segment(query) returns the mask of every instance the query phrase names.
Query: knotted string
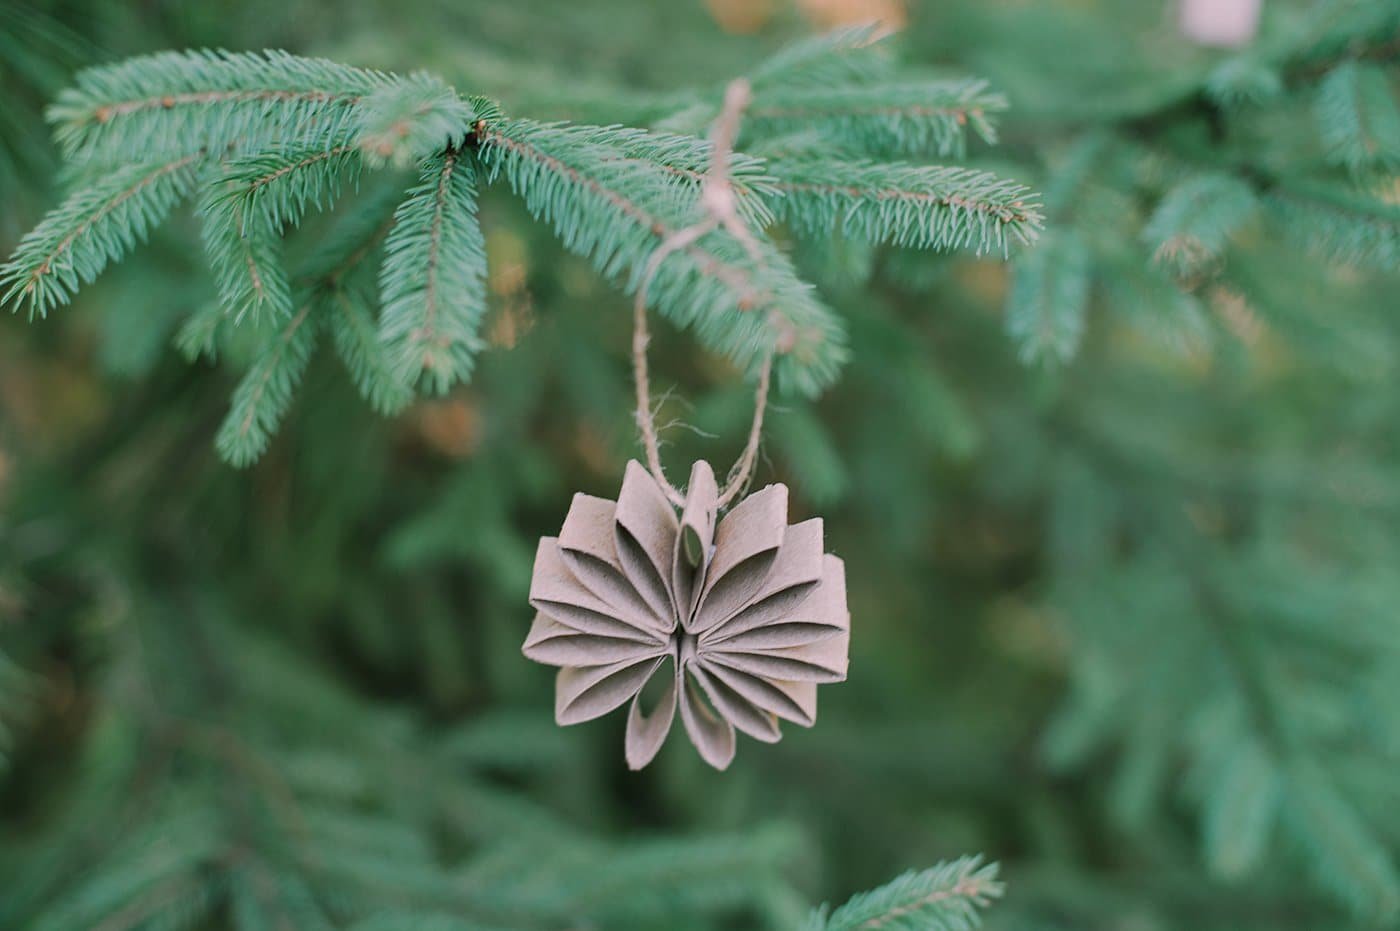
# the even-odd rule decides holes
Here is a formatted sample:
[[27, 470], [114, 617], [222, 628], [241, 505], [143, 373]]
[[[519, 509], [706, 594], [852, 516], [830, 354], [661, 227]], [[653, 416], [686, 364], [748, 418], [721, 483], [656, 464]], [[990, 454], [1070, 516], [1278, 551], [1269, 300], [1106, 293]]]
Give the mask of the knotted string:
[[[650, 395], [647, 355], [649, 336], [645, 305], [639, 301], [634, 310], [633, 361], [637, 408], [635, 413], [642, 438], [649, 470], [667, 498], [677, 507], [684, 507], [685, 495], [667, 480], [660, 459], [658, 438]], [[723, 509], [743, 494], [751, 478], [758, 454], [771, 379], [773, 353], [768, 353], [761, 367], [755, 393], [754, 414], [745, 448], [731, 469], [717, 500], [717, 509]]]
[[[636, 392], [636, 419], [641, 433], [649, 470], [671, 504], [683, 508], [685, 495], [667, 480], [661, 463], [657, 433], [650, 396], [647, 355], [649, 336], [646, 306], [648, 288], [663, 261], [677, 250], [686, 248], [714, 230], [723, 228], [741, 242], [755, 263], [762, 262], [762, 251], [738, 213], [737, 198], [729, 178], [729, 162], [742, 113], [752, 99], [751, 87], [746, 79], [737, 79], [727, 87], [723, 106], [711, 130], [712, 153], [710, 171], [702, 178], [700, 202], [706, 212], [703, 219], [668, 236], [652, 254], [644, 270], [634, 301], [633, 367]], [[758, 453], [771, 378], [773, 352], [766, 354], [758, 376], [753, 418], [745, 448], [729, 472], [716, 504], [721, 510], [741, 496], [751, 480]]]

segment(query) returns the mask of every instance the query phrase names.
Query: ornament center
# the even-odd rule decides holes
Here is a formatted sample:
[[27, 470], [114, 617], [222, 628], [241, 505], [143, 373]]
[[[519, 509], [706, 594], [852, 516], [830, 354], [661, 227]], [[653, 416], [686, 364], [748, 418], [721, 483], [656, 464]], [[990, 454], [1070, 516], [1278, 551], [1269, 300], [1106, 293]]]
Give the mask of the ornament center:
[[675, 646], [674, 657], [679, 671], [698, 653], [698, 640], [696, 635], [678, 628], [674, 636]]

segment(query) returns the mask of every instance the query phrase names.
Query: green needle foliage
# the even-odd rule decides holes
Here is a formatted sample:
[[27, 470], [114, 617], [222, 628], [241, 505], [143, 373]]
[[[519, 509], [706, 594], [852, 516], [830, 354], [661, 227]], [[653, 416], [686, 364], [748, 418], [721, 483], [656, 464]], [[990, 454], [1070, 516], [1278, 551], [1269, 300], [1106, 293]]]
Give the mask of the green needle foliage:
[[230, 410], [219, 431], [216, 440], [220, 453], [235, 466], [247, 466], [263, 453], [292, 400], [292, 396], [308, 365], [316, 343], [316, 318], [311, 316], [313, 301], [309, 297], [287, 322], [275, 327], [265, 327], [266, 335], [260, 342], [253, 364], [235, 389]]
[[415, 382], [420, 374], [430, 380], [435, 391], [443, 393], [457, 380], [466, 381], [470, 374], [473, 354], [480, 346], [478, 334], [485, 308], [484, 281], [486, 270], [485, 244], [477, 218], [474, 172], [470, 158], [452, 149], [426, 162], [420, 183], [395, 214], [393, 227], [387, 239], [380, 286], [384, 301], [380, 327], [381, 337], [394, 369], [404, 373], [403, 381]]
[[[32, 0], [0, 5], [0, 294], [15, 310], [0, 341], [0, 928], [115, 931], [715, 929], [1125, 929], [1390, 931], [1400, 923], [1400, 534], [1400, 201], [1397, 197], [1400, 5], [1391, 0], [1267, 0], [1254, 38], [1237, 48], [1203, 47], [1182, 32], [1174, 0], [881, 0], [903, 28], [824, 28], [853, 3], [491, 0], [171, 5]], [[521, 660], [533, 555], [578, 492], [610, 497], [637, 443], [628, 362], [630, 309], [658, 247], [708, 217], [713, 126], [732, 78], [753, 88], [727, 167], [734, 208], [758, 248], [721, 227], [673, 253], [647, 282], [662, 458], [674, 479], [696, 458], [721, 466], [740, 450], [752, 413], [754, 363], [784, 337], [755, 480], [788, 484], [793, 520], [822, 516], [828, 548], [846, 562], [853, 621], [851, 676], [823, 697], [818, 725], [745, 749], [719, 780], [676, 740], [641, 774], [624, 770], [618, 719], [560, 730], [551, 720], [551, 673]], [[240, 52], [149, 54], [214, 45]]]
[[25, 306], [42, 316], [53, 306], [67, 303], [81, 286], [94, 280], [110, 263], [119, 260], [149, 234], [195, 186], [198, 156], [184, 155], [162, 162], [125, 165], [73, 193], [22, 241], [16, 253], [0, 274], [0, 294], [5, 302]]
[[871, 154], [893, 156], [931, 152], [944, 157], [963, 153], [968, 127], [986, 142], [996, 141], [992, 115], [1006, 109], [1006, 98], [990, 92], [984, 81], [969, 80], [948, 82], [880, 83], [867, 87], [813, 87], [773, 88], [759, 94], [749, 120], [749, 137], [761, 137], [809, 131], [839, 147], [843, 145]]
[[1027, 244], [1038, 204], [1028, 188], [985, 172], [956, 167], [932, 167], [821, 160], [806, 162], [797, 159], [775, 163], [773, 187], [783, 194], [774, 207], [785, 222], [808, 235], [836, 230], [845, 237], [862, 242], [883, 242], [919, 249], [995, 251], [1007, 252], [1012, 244]]
[[1372, 64], [1352, 61], [1338, 66], [1325, 77], [1319, 86], [1317, 100], [1317, 122], [1328, 159], [1359, 174], [1373, 169], [1393, 170], [1400, 159], [1400, 111], [1390, 77], [1385, 70]]
[[[665, 242], [703, 219], [701, 195], [713, 148], [701, 138], [608, 126], [580, 126], [505, 117], [494, 102], [462, 97], [443, 81], [422, 72], [403, 77], [279, 53], [161, 53], [85, 72], [49, 111], [61, 148], [75, 168], [77, 192], [27, 237], [0, 273], [3, 299], [43, 316], [125, 253], [199, 183], [205, 250], [225, 312], [237, 323], [292, 320], [259, 353], [217, 440], [229, 462], [248, 465], [264, 451], [308, 362], [314, 328], [322, 316], [339, 317], [337, 344], [374, 405], [391, 408], [383, 379], [440, 394], [470, 376], [486, 309], [486, 250], [476, 208], [476, 178], [505, 181], [565, 244], [632, 293], [640, 287], [651, 257]], [[783, 343], [777, 370], [780, 385], [811, 395], [832, 384], [846, 356], [844, 326], [764, 231], [779, 218], [797, 235], [821, 236], [835, 223], [851, 238], [937, 249], [1005, 247], [1034, 240], [1040, 223], [1035, 200], [1023, 186], [970, 170], [814, 159], [786, 168], [738, 152], [729, 168], [757, 249], [722, 227], [673, 252], [647, 283], [647, 301], [746, 370]], [[780, 54], [758, 72], [758, 94], [744, 118], [744, 138], [763, 145], [783, 136], [816, 134], [841, 151], [876, 156], [962, 154], [968, 127], [985, 141], [994, 139], [991, 118], [1006, 102], [978, 81], [892, 83], [840, 60], [867, 58], [868, 34], [842, 34]], [[396, 211], [383, 250], [376, 343], [363, 339], [364, 309], [326, 313], [324, 299], [298, 305], [282, 241], [311, 208], [328, 209], [363, 170], [418, 165], [421, 178]], [[844, 86], [814, 86], [816, 76], [844, 73]], [[153, 153], [174, 159], [151, 166]]]
[[829, 914], [825, 907], [814, 913], [805, 927], [810, 931], [856, 931], [860, 929], [886, 928], [907, 931], [969, 931], [981, 925], [979, 910], [1003, 893], [1003, 885], [996, 880], [997, 864], [984, 864], [976, 857], [941, 864], [921, 872], [909, 871], [882, 887], [858, 895]]
[[62, 92], [47, 113], [62, 151], [71, 160], [103, 166], [127, 162], [134, 151], [165, 155], [199, 154], [216, 158], [226, 152], [253, 152], [266, 145], [327, 144], [347, 136], [359, 102], [385, 88], [392, 79], [384, 74], [279, 52], [246, 54], [219, 51], [162, 52], [80, 72], [74, 87]]

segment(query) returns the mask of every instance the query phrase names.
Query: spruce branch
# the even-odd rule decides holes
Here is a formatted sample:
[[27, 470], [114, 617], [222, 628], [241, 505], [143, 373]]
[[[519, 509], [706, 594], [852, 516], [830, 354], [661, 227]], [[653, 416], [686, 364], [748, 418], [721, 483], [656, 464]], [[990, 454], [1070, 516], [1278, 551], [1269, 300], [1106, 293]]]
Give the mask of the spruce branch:
[[994, 250], [1005, 253], [1013, 242], [1026, 244], [1035, 240], [1042, 223], [1039, 205], [1029, 188], [986, 172], [957, 167], [919, 166], [812, 158], [773, 161], [771, 187], [784, 196], [774, 202], [776, 214], [801, 234], [825, 235], [838, 228], [847, 237], [923, 249], [947, 250], [969, 248], [979, 252]]
[[358, 146], [352, 142], [330, 147], [276, 147], [267, 151], [235, 158], [226, 163], [222, 175], [214, 184], [221, 189], [220, 197], [243, 200], [242, 213], [263, 215], [276, 230], [299, 224], [308, 207], [323, 210], [330, 209], [343, 188], [358, 181], [361, 160]]
[[[565, 245], [738, 365], [766, 379], [770, 357], [778, 383], [811, 394], [831, 383], [845, 356], [843, 327], [765, 232], [780, 216], [799, 233], [820, 234], [839, 222], [853, 237], [923, 246], [988, 248], [1030, 238], [1039, 216], [1020, 188], [973, 171], [830, 161], [832, 152], [960, 150], [968, 127], [990, 140], [990, 114], [1004, 103], [977, 81], [895, 82], [875, 30], [855, 29], [797, 44], [730, 86], [758, 87], [759, 100], [743, 120], [743, 133], [780, 154], [797, 138], [818, 139], [828, 165], [771, 162], [735, 151], [740, 122], [721, 120], [722, 140], [607, 126], [571, 126], [505, 118], [493, 101], [463, 95], [429, 74], [394, 75], [281, 53], [182, 52], [145, 56], [83, 72], [49, 111], [80, 192], [30, 236], [0, 273], [0, 294], [44, 313], [120, 255], [198, 186], [205, 253], [231, 321], [272, 317], [297, 337], [261, 362], [269, 387], [248, 392], [239, 404], [263, 411], [226, 428], [220, 447], [241, 461], [267, 445], [253, 425], [275, 425], [304, 364], [305, 304], [328, 328], [357, 385], [380, 410], [397, 410], [417, 384], [439, 392], [470, 375], [484, 309], [485, 249], [476, 217], [475, 165], [491, 180], [503, 176], [533, 214], [549, 222]], [[380, 271], [381, 312], [377, 321], [365, 287], [322, 263], [293, 281], [284, 267], [282, 236], [312, 209], [330, 208], [363, 169], [412, 163], [425, 172], [395, 215]], [[204, 308], [182, 327], [177, 343], [190, 356], [215, 354], [223, 324]], [[136, 150], [169, 158], [144, 168], [122, 164]], [[346, 254], [366, 257], [374, 242]]]
[[378, 175], [367, 193], [363, 192], [350, 207], [334, 216], [331, 229], [319, 238], [314, 249], [306, 259], [298, 281], [306, 286], [324, 289], [336, 289], [354, 277], [372, 277], [375, 268], [367, 261], [395, 224], [394, 213], [405, 195], [396, 177]]
[[412, 386], [405, 383], [393, 366], [389, 355], [379, 337], [379, 328], [374, 314], [372, 296], [367, 290], [351, 283], [328, 290], [323, 299], [325, 310], [323, 317], [330, 332], [335, 348], [361, 395], [377, 411], [383, 414], [395, 414], [406, 408], [414, 398]]
[[380, 279], [383, 308], [379, 334], [395, 371], [410, 385], [425, 375], [432, 390], [440, 393], [470, 376], [474, 354], [481, 345], [478, 333], [485, 306], [486, 253], [484, 237], [477, 219], [475, 173], [470, 154], [453, 149], [424, 163], [420, 181], [398, 210], [386, 244]]
[[1315, 109], [1317, 122], [1329, 160], [1357, 173], [1369, 170], [1393, 170], [1400, 162], [1400, 108], [1393, 93], [1390, 80], [1383, 67], [1370, 63], [1348, 61], [1333, 69], [1322, 81], [1318, 89]]
[[1006, 109], [1008, 103], [1002, 95], [989, 91], [987, 82], [978, 79], [824, 87], [778, 87], [758, 94], [746, 118], [741, 143], [799, 132], [817, 133], [833, 149], [881, 157], [930, 153], [944, 157], [961, 155], [966, 148], [966, 133], [969, 128], [988, 144], [997, 141], [992, 116]]
[[821, 909], [809, 918], [807, 931], [899, 931], [968, 931], [980, 925], [980, 910], [1002, 894], [1003, 886], [997, 879], [997, 863], [983, 864], [980, 857], [965, 857], [919, 872], [909, 871], [882, 887], [856, 896], [827, 916]]
[[83, 71], [76, 77], [76, 86], [61, 93], [47, 114], [65, 156], [72, 161], [110, 163], [124, 161], [132, 151], [181, 155], [196, 151], [251, 150], [270, 143], [308, 145], [342, 136], [358, 102], [391, 82], [390, 75], [275, 51], [242, 54], [220, 51], [161, 52]]
[[[661, 168], [682, 188], [697, 196], [716, 161], [713, 140], [678, 134], [617, 128], [616, 144], [625, 154], [625, 160]], [[747, 225], [760, 229], [770, 226], [775, 218], [768, 201], [780, 196], [768, 172], [769, 164], [763, 159], [730, 150], [726, 163], [726, 180], [734, 193], [736, 210]]]
[[277, 148], [230, 159], [206, 193], [202, 206], [206, 254], [227, 310], [237, 321], [250, 314], [255, 318], [264, 311], [285, 318], [291, 311], [291, 291], [282, 256], [281, 229], [299, 224], [308, 208], [329, 209], [344, 186], [357, 182], [361, 160], [359, 147], [351, 142], [328, 148], [307, 147]]
[[1286, 771], [1285, 799], [1281, 809], [1282, 820], [1312, 860], [1318, 877], [1330, 890], [1357, 913], [1388, 925], [1400, 914], [1400, 879], [1390, 851], [1374, 825], [1367, 822], [1324, 771], [1312, 760], [1295, 759]]
[[67, 303], [79, 287], [94, 280], [108, 264], [118, 260], [139, 243], [171, 212], [177, 203], [192, 192], [196, 178], [194, 166], [200, 155], [193, 154], [158, 163], [145, 163], [125, 166], [76, 191], [21, 240], [13, 257], [0, 268], [0, 306], [13, 302], [16, 308], [27, 303], [31, 314], [45, 315], [50, 308]]
[[192, 363], [204, 358], [211, 362], [217, 361], [219, 332], [228, 319], [219, 300], [211, 300], [196, 308], [177, 331], [174, 341], [176, 349], [187, 361]]
[[1282, 798], [1275, 811], [1279, 822], [1310, 857], [1315, 878], [1355, 911], [1388, 923], [1400, 913], [1400, 876], [1384, 845], [1339, 788], [1335, 775], [1323, 764], [1319, 751], [1300, 739], [1300, 729], [1286, 711], [1281, 685], [1254, 629], [1236, 624], [1240, 609], [1216, 566], [1203, 562], [1198, 551], [1188, 551], [1189, 538], [1174, 539], [1180, 565], [1191, 578], [1206, 632], [1220, 657], [1246, 729], [1254, 734], [1280, 769]]
[[885, 41], [890, 31], [874, 22], [839, 28], [790, 43], [757, 67], [749, 75], [750, 84], [759, 92], [769, 87], [795, 86], [828, 87], [853, 83], [867, 83], [890, 76], [894, 60]]
[[480, 117], [472, 106], [442, 80], [423, 72], [416, 72], [379, 89], [365, 98], [357, 108], [355, 132], [358, 143], [371, 167], [381, 167], [386, 164], [407, 168], [442, 151], [445, 146], [460, 144]]
[[368, 261], [395, 224], [395, 209], [403, 195], [396, 185], [382, 184], [364, 202], [342, 215], [305, 263], [305, 273], [298, 278], [302, 285], [318, 295], [317, 313], [330, 334], [334, 346], [361, 395], [382, 415], [402, 411], [414, 398], [414, 389], [395, 373], [387, 346], [379, 339], [377, 263]]
[[1292, 238], [1311, 250], [1332, 261], [1387, 271], [1400, 267], [1400, 208], [1360, 193], [1317, 182], [1288, 180], [1275, 182], [1264, 200], [1267, 209], [1275, 216], [1280, 227]]
[[1019, 257], [1013, 268], [1012, 286], [1007, 298], [1005, 325], [1022, 361], [1028, 363], [1062, 364], [1074, 356], [1083, 337], [1088, 307], [1092, 272], [1090, 254], [1083, 241], [1074, 230], [1064, 230], [1044, 237], [1038, 247]]
[[202, 234], [206, 259], [214, 275], [220, 299], [228, 314], [238, 323], [248, 316], [256, 322], [264, 313], [274, 318], [285, 318], [292, 313], [292, 291], [283, 261], [280, 228], [275, 225], [271, 215], [251, 209], [247, 199], [226, 187], [210, 186], [201, 204]]
[[[679, 191], [670, 172], [627, 161], [616, 129], [609, 127], [573, 127], [522, 120], [503, 120], [482, 130], [480, 156], [490, 179], [502, 175], [535, 215], [550, 222], [567, 248], [591, 257], [598, 268], [610, 277], [621, 278], [627, 291], [635, 293], [658, 246], [693, 224], [700, 215], [699, 190]], [[841, 325], [796, 276], [789, 261], [769, 241], [759, 238], [756, 258], [730, 231], [718, 228], [675, 248], [657, 268], [648, 286], [648, 303], [682, 325], [693, 326], [702, 341], [750, 369], [774, 349], [776, 337], [764, 315], [776, 310], [791, 323], [795, 345], [779, 362], [779, 377], [803, 392], [812, 392], [829, 383], [845, 355]]]
[[216, 445], [220, 454], [233, 465], [242, 468], [255, 462], [264, 452], [291, 402], [292, 396], [304, 373], [315, 345], [316, 327], [311, 315], [313, 305], [308, 297], [287, 324], [269, 333], [255, 362], [235, 389], [230, 409], [217, 434]]
[[1254, 217], [1258, 209], [1258, 200], [1248, 183], [1230, 175], [1206, 174], [1189, 178], [1169, 190], [1159, 203], [1142, 231], [1142, 238], [1156, 263], [1168, 266], [1181, 275], [1194, 274], [1221, 257], [1231, 238]]

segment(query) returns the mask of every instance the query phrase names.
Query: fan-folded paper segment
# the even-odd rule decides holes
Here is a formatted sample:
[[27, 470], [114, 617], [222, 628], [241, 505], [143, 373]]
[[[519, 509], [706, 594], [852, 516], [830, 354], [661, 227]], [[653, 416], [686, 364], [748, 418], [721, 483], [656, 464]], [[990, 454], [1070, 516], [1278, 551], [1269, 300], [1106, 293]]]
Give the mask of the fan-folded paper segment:
[[[540, 539], [529, 600], [538, 613], [522, 649], [527, 658], [557, 667], [556, 718], [561, 726], [594, 719], [629, 702], [625, 747], [628, 766], [638, 770], [652, 760], [669, 733], [678, 706], [686, 733], [708, 764], [725, 769], [735, 754], [735, 729], [768, 743], [780, 739], [779, 719], [810, 727], [816, 719], [816, 685], [846, 678], [849, 626], [843, 561], [824, 552], [821, 519], [787, 525], [787, 487], [773, 484], [747, 497], [717, 521], [718, 486], [709, 464], [696, 462], [679, 515], [647, 470], [634, 460], [628, 464], [617, 502], [576, 494], [559, 536]], [[658, 673], [665, 678], [651, 708], [643, 708], [643, 690]]]

